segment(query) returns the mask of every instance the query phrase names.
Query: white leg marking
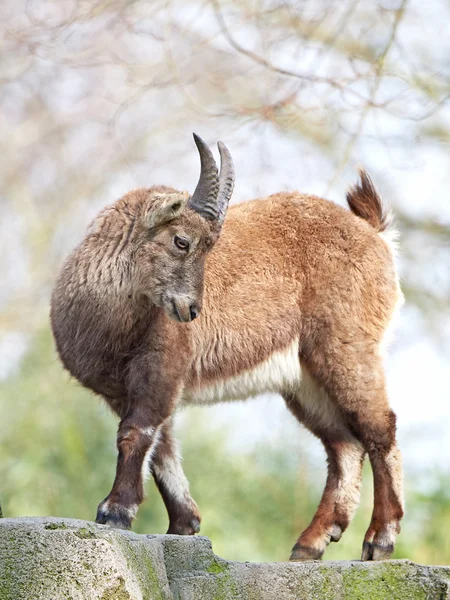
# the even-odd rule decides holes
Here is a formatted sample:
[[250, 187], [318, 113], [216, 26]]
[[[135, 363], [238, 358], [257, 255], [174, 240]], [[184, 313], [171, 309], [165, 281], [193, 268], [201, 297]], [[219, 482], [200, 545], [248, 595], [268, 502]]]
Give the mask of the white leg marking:
[[[127, 507], [121, 505], [117, 505], [113, 503], [112, 506], [118, 506], [119, 512], [127, 514], [131, 518], [129, 519], [134, 519], [136, 515], [138, 508], [138, 504], [133, 504]], [[101, 504], [101, 508], [106, 517], [111, 513], [111, 505], [109, 499]]]
[[149, 427], [147, 428], [143, 428], [139, 429], [139, 431], [140, 433], [149, 437], [152, 437], [155, 432], [155, 428], [153, 427]]
[[[143, 483], [147, 480], [151, 472], [150, 463], [151, 465], [152, 458], [159, 442], [161, 435], [161, 427], [157, 427], [156, 432], [154, 428], [148, 428], [146, 431], [153, 430], [154, 437], [150, 446], [147, 451], [143, 461], [141, 474]], [[150, 433], [146, 435], [151, 435]]]
[[397, 446], [394, 446], [386, 456], [385, 461], [390, 473], [393, 488], [395, 493], [402, 508], [404, 507], [403, 481], [403, 477], [402, 458], [401, 453]]
[[[154, 464], [152, 468], [155, 475], [164, 485], [171, 496], [180, 502], [191, 505], [193, 501], [190, 495], [189, 488], [189, 484], [181, 465], [181, 458], [176, 447], [174, 447], [174, 454], [172, 456], [164, 457], [162, 466]], [[173, 441], [174, 446], [175, 446], [175, 441]]]
[[398, 531], [398, 523], [394, 521], [387, 524], [386, 528], [382, 532], [382, 533], [377, 535], [375, 538], [376, 543], [381, 545], [386, 546], [394, 545]]
[[138, 506], [137, 504], [133, 504], [123, 509], [127, 511], [127, 513], [131, 520], [132, 519], [133, 520], [137, 514]]
[[348, 516], [349, 520], [353, 517], [360, 500], [361, 479], [362, 465], [362, 458], [365, 452], [361, 444], [356, 440], [353, 442], [344, 442], [339, 445], [339, 450], [337, 456], [337, 460], [339, 471], [339, 480], [338, 485], [334, 493], [334, 498], [337, 505], [343, 508]]

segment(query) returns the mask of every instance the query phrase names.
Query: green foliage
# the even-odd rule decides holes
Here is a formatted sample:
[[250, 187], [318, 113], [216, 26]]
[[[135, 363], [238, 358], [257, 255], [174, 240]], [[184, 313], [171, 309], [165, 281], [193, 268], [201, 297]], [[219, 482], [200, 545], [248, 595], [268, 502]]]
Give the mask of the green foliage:
[[[18, 373], [3, 384], [0, 390], [0, 406], [4, 419], [0, 434], [0, 461], [1, 499], [5, 516], [44, 515], [63, 516], [93, 520], [97, 505], [109, 492], [114, 476], [116, 455], [115, 445], [116, 419], [99, 400], [68, 377], [56, 357], [49, 332], [45, 330], [35, 340]], [[195, 408], [186, 413], [178, 435], [182, 444], [185, 470], [203, 518], [201, 533], [210, 537], [216, 553], [228, 559], [259, 561], [287, 560], [291, 548], [302, 529], [309, 523], [319, 500], [325, 477], [325, 464], [316, 465], [300, 443], [301, 434], [297, 440], [285, 440], [274, 448], [261, 444], [248, 453], [229, 448], [227, 432], [220, 429], [218, 424], [207, 423], [207, 409]], [[395, 556], [433, 564], [449, 564], [450, 492], [445, 475], [427, 472], [427, 481], [431, 481], [424, 492], [419, 476], [410, 476], [406, 483], [407, 512]], [[372, 496], [370, 468], [366, 464], [361, 505], [352, 524], [339, 543], [330, 545], [326, 559], [358, 559], [363, 536], [370, 519]], [[135, 526], [136, 531], [142, 533], [164, 533], [167, 527], [165, 509], [153, 483], [148, 481], [148, 498], [140, 510]]]
[[115, 461], [115, 420], [96, 398], [77, 384], [64, 372], [54, 351], [49, 332], [45, 331], [37, 337], [30, 352], [21, 365], [20, 372], [1, 386], [0, 393], [0, 406], [6, 418], [0, 433], [0, 470], [2, 482], [2, 500], [5, 516], [36, 515], [76, 516], [91, 519], [95, 518], [95, 502], [93, 498], [101, 499], [98, 495], [106, 495], [114, 475]]

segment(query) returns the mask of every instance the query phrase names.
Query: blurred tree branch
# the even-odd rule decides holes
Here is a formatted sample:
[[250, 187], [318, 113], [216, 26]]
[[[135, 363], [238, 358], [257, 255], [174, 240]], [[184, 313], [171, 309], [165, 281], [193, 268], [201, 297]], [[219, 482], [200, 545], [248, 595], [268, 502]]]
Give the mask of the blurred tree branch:
[[[448, 152], [450, 133], [447, 101], [450, 97], [450, 74], [445, 53], [435, 51], [421, 39], [425, 6], [414, 0], [365, 3], [355, 0], [318, 0], [314, 2], [281, 2], [274, 0], [194, 0], [134, 1], [112, 0], [25, 2], [3, 1], [0, 11], [5, 34], [0, 41], [0, 153], [2, 236], [0, 255], [6, 271], [0, 298], [4, 321], [14, 328], [29, 323], [31, 329], [48, 300], [49, 286], [60, 257], [76, 241], [86, 222], [114, 191], [134, 184], [145, 163], [164, 176], [171, 170], [159, 148], [166, 147], [172, 156], [182, 156], [177, 140], [197, 122], [233, 137], [248, 126], [263, 141], [268, 130], [272, 137], [298, 141], [299, 151], [330, 164], [324, 177], [329, 191], [340, 184], [346, 166], [360, 160], [369, 142], [389, 150], [425, 143]], [[404, 284], [417, 306], [429, 305], [432, 295], [411, 276], [406, 264], [417, 262], [419, 249], [412, 241], [415, 235], [424, 235], [439, 258], [448, 246], [449, 227], [436, 220], [415, 218], [395, 206], [403, 231], [405, 265]], [[430, 18], [449, 19], [449, 7], [442, 0]], [[438, 322], [449, 309], [436, 295], [435, 315]], [[442, 269], [442, 257], [433, 267]]]

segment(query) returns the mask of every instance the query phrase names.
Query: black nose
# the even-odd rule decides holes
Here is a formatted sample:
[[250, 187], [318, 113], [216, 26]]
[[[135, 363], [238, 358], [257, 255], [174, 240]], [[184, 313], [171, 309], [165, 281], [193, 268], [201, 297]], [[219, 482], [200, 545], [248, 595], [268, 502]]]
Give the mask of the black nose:
[[198, 317], [199, 313], [200, 313], [200, 309], [196, 304], [192, 304], [190, 307], [190, 314], [191, 320], [193, 320]]

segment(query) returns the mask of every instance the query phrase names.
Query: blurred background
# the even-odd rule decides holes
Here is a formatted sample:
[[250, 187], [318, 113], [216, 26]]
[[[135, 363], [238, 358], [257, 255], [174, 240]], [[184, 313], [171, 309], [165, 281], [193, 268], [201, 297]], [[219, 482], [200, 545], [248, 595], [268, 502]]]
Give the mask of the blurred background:
[[[392, 202], [401, 236], [398, 263], [406, 299], [386, 366], [391, 400], [396, 412], [406, 471], [406, 517], [395, 555], [426, 563], [450, 564], [450, 177], [450, 5], [448, 0], [380, 0], [369, 2], [361, 0], [154, 0], [2, 0], [0, 7], [0, 413], [0, 498], [5, 516], [50, 515], [94, 519], [97, 504], [109, 492], [114, 477], [116, 420], [100, 401], [69, 378], [56, 358], [48, 321], [49, 294], [59, 266], [97, 212], [132, 188], [162, 183], [193, 192], [199, 173], [198, 156], [191, 135], [194, 130], [211, 144], [221, 138], [231, 150], [236, 166], [235, 203], [289, 188], [319, 194], [344, 205], [346, 188], [356, 180], [358, 164], [366, 166], [386, 201]], [[202, 533], [211, 537], [215, 551], [227, 559], [285, 561], [296, 538], [311, 519], [325, 480], [325, 456], [319, 442], [295, 424], [280, 398], [269, 396], [243, 403], [183, 411], [176, 420], [187, 475], [203, 516]], [[370, 519], [372, 501], [371, 472], [366, 464], [362, 502], [354, 521], [340, 543], [331, 545], [325, 558], [359, 558], [363, 535]], [[168, 518], [152, 481], [148, 481], [148, 497], [134, 526], [137, 532], [165, 532]]]

